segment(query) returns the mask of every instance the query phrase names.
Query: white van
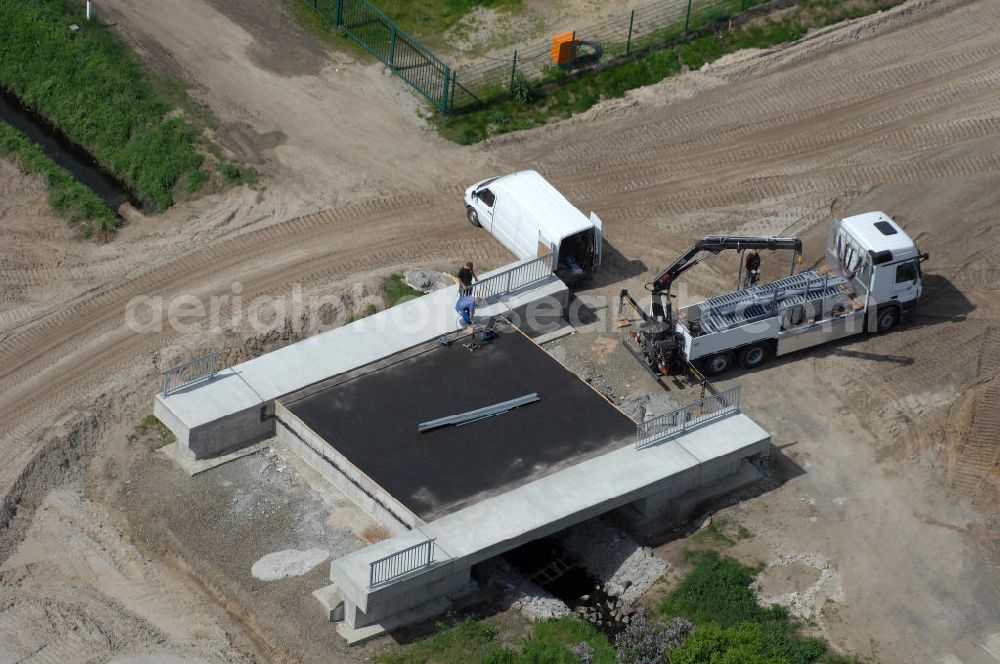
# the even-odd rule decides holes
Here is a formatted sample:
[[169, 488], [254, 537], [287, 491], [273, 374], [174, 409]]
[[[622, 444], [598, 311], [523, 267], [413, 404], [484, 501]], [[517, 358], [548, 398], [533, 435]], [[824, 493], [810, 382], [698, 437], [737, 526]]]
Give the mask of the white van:
[[602, 237], [600, 219], [592, 212], [589, 219], [535, 170], [526, 170], [481, 181], [468, 188], [464, 196], [468, 220], [471, 224], [485, 228], [521, 260], [557, 252], [556, 272], [567, 284], [592, 276], [600, 265]]

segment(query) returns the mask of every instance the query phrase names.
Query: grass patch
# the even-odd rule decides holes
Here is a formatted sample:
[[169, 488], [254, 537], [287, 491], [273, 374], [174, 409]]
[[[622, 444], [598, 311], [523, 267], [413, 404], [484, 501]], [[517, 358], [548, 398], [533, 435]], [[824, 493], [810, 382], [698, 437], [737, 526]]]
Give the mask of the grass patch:
[[[507, 11], [518, 11], [522, 6], [523, 0], [372, 0], [372, 4], [403, 30], [417, 38], [426, 46], [432, 49], [445, 48], [444, 34], [461, 21], [464, 16], [478, 7], [483, 7]], [[365, 58], [372, 57], [369, 52], [344, 34], [338, 34], [332, 26], [335, 15], [335, 0], [315, 0], [316, 8], [314, 10], [314, 0], [281, 0], [284, 6], [299, 24], [331, 47]]]
[[[399, 304], [423, 295], [421, 291], [411, 288], [400, 274], [394, 274], [382, 280], [380, 287], [386, 308], [390, 308]], [[351, 314], [346, 323], [351, 323], [376, 313], [380, 308], [373, 303], [369, 303], [362, 312]]]
[[751, 539], [752, 533], [729, 517], [724, 516], [714, 518], [706, 525], [689, 538], [692, 542], [707, 548], [714, 548], [718, 549], [732, 547], [739, 541]]
[[158, 449], [174, 442], [176, 438], [164, 424], [157, 418], [153, 415], [148, 415], [136, 425], [132, 432], [127, 435], [127, 439], [131, 444], [139, 443], [144, 444], [151, 449]]
[[375, 304], [368, 304], [366, 308], [362, 312], [358, 313], [354, 313], [347, 319], [347, 324], [349, 324], [367, 317], [376, 313], [377, 313], [378, 309]]
[[470, 662], [489, 662], [494, 663], [509, 662], [509, 651], [498, 643], [496, 629], [489, 623], [467, 619], [453, 627], [447, 628], [439, 624], [439, 631], [432, 636], [409, 646], [400, 651], [380, 656], [377, 661], [383, 664], [423, 664], [431, 662], [438, 664], [466, 664]]
[[[447, 116], [437, 116], [433, 120], [442, 135], [461, 144], [475, 143], [496, 135], [537, 126], [587, 110], [603, 99], [621, 97], [629, 90], [656, 83], [687, 68], [696, 69], [726, 54], [748, 48], [766, 48], [798, 40], [809, 30], [870, 14], [899, 4], [904, 0], [802, 0], [779, 16], [751, 20], [741, 26], [695, 37], [600, 70], [572, 75], [554, 68], [550, 80], [529, 91], [515, 90], [516, 94], [499, 98], [478, 109], [468, 112], [457, 111]], [[714, 14], [696, 18], [703, 23], [726, 18], [731, 13], [724, 7], [714, 9]], [[683, 32], [682, 27], [666, 27], [659, 35], [665, 39], [675, 38]]]
[[529, 633], [510, 648], [499, 643], [497, 629], [488, 621], [478, 622], [470, 618], [450, 628], [440, 625], [437, 634], [395, 652], [382, 655], [376, 660], [382, 664], [527, 664], [579, 664], [581, 657], [573, 651], [583, 643], [591, 654], [591, 664], [615, 664], [615, 651], [606, 637], [589, 624], [573, 618], [564, 618], [535, 622]]
[[406, 283], [402, 275], [394, 274], [383, 280], [381, 287], [387, 300], [387, 307], [391, 307], [401, 303], [422, 296], [422, 292], [411, 287]]
[[[258, 174], [253, 168], [226, 161], [221, 161], [215, 166], [225, 182], [231, 185], [255, 185], [258, 181]], [[204, 179], [207, 180], [207, 174]]]
[[110, 232], [116, 227], [117, 219], [106, 203], [91, 190], [77, 181], [71, 173], [56, 164], [35, 144], [15, 128], [0, 120], [0, 156], [8, 155], [14, 157], [24, 173], [41, 175], [46, 187], [48, 204], [74, 224], [79, 224], [84, 236], [90, 236], [96, 232]]
[[386, 15], [406, 31], [430, 43], [440, 43], [440, 36], [458, 23], [469, 12], [479, 7], [510, 11], [521, 9], [522, 0], [372, 0], [374, 4]]
[[[175, 109], [177, 99], [187, 99], [182, 84], [156, 83], [142, 70], [131, 53], [100, 21], [84, 21], [81, 3], [68, 0], [0, 2], [0, 83], [64, 132], [70, 138], [91, 153], [103, 167], [129, 186], [137, 195], [162, 210], [174, 202], [175, 185], [184, 180], [190, 190], [192, 182], [205, 181], [199, 174], [204, 159], [196, 147], [200, 140], [200, 131], [186, 118], [200, 115], [192, 102], [183, 108], [185, 117], [167, 117], [168, 112]], [[75, 34], [67, 28], [72, 22], [80, 26]]]
[[659, 604], [658, 611], [663, 617], [680, 616], [693, 622], [696, 628], [683, 644], [669, 654], [671, 664], [708, 664], [716, 662], [739, 662], [743, 664], [850, 664], [856, 661], [830, 652], [824, 640], [798, 635], [799, 625], [782, 606], [761, 607], [749, 587], [757, 571], [730, 558], [724, 558], [714, 551], [697, 551], [686, 554], [694, 568], [674, 590]]

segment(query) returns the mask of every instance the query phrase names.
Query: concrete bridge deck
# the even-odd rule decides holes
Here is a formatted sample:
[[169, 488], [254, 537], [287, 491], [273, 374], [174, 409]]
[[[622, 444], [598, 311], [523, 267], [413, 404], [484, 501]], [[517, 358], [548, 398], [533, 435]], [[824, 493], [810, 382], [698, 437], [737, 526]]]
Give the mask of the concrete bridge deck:
[[[636, 451], [631, 443], [452, 513], [396, 537], [372, 545], [331, 563], [331, 579], [345, 601], [347, 629], [356, 629], [392, 619], [437, 596], [462, 593], [469, 584], [471, 567], [475, 564], [588, 519], [629, 504], [649, 513], [662, 513], [683, 496], [738, 473], [747, 458], [768, 453], [771, 436], [744, 414], [736, 414], [690, 431], [670, 441]], [[429, 539], [435, 540], [435, 559], [431, 566], [377, 587], [369, 587], [370, 563]]]
[[[457, 330], [460, 324], [454, 308], [458, 295], [457, 287], [449, 287], [420, 297], [219, 372], [212, 380], [180, 389], [167, 395], [157, 394], [154, 403], [154, 414], [175, 434], [179, 453], [199, 459], [217, 455], [249, 445], [274, 435], [273, 404], [275, 399], [338, 374], [344, 373]], [[475, 314], [480, 319], [501, 315], [526, 318], [528, 313], [539, 313], [534, 317], [541, 326], [560, 317], [568, 299], [568, 288], [554, 273], [528, 286], [482, 302]], [[482, 275], [481, 280], [531, 261], [520, 261]]]

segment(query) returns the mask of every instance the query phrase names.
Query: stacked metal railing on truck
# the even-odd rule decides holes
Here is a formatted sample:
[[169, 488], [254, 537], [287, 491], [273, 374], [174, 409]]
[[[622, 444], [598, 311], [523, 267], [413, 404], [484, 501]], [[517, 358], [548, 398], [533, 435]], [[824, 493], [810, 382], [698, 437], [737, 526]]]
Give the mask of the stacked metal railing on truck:
[[718, 332], [772, 317], [782, 311], [799, 305], [820, 303], [818, 310], [822, 314], [833, 299], [848, 301], [849, 297], [844, 287], [849, 281], [841, 276], [825, 274], [817, 270], [810, 270], [761, 285], [711, 298], [697, 305], [701, 315], [696, 319], [703, 333]]

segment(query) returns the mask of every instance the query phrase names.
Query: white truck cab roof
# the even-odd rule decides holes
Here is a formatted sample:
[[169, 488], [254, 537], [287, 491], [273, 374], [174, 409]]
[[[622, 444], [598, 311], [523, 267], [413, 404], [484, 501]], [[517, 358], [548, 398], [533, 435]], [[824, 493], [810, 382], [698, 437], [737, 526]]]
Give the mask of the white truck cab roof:
[[882, 212], [875, 211], [844, 218], [841, 222], [841, 226], [857, 243], [863, 249], [877, 254], [886, 251], [891, 252], [892, 262], [918, 257], [918, 253], [913, 241], [889, 216]]
[[542, 235], [552, 241], [559, 241], [569, 236], [591, 228], [594, 223], [572, 204], [551, 184], [535, 170], [523, 170], [477, 183], [467, 190], [466, 199], [470, 199], [472, 193], [484, 185], [497, 195], [498, 199], [507, 198], [515, 200], [533, 211]]

